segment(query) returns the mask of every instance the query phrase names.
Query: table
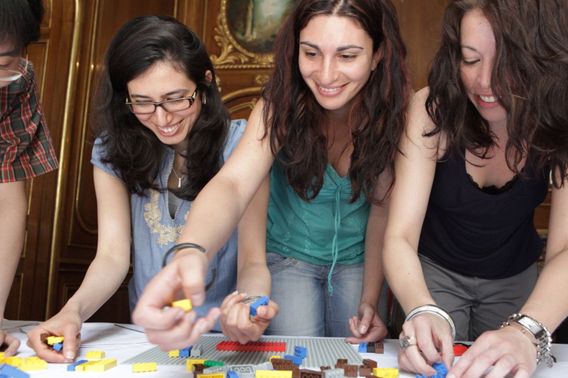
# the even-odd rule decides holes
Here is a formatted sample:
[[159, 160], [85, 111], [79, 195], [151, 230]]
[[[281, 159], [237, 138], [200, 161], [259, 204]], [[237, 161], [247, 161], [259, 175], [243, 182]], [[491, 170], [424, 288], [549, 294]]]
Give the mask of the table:
[[[113, 377], [151, 377], [186, 378], [190, 375], [185, 371], [185, 366], [158, 366], [158, 371], [154, 373], [131, 373], [131, 365], [121, 363], [135, 356], [154, 347], [147, 340], [141, 328], [134, 325], [126, 324], [100, 323], [85, 323], [81, 332], [82, 336], [82, 343], [79, 358], [84, 357], [87, 350], [105, 350], [107, 358], [117, 358], [118, 366], [104, 373], [94, 373], [70, 372], [66, 371], [67, 364], [48, 364], [48, 370], [28, 372], [31, 377], [92, 377], [96, 376]], [[557, 362], [553, 368], [540, 367], [533, 377], [544, 378], [568, 378], [568, 344], [554, 344], [552, 348], [553, 355], [557, 358]], [[4, 321], [3, 329], [16, 336], [22, 341], [18, 356], [23, 357], [34, 356], [33, 352], [26, 344], [26, 333], [38, 322], [20, 321]], [[362, 358], [369, 358], [377, 361], [380, 367], [397, 367], [398, 340], [385, 340], [384, 347], [384, 354], [371, 354], [365, 353], [361, 354]], [[414, 374], [401, 372], [400, 378], [415, 378]]]

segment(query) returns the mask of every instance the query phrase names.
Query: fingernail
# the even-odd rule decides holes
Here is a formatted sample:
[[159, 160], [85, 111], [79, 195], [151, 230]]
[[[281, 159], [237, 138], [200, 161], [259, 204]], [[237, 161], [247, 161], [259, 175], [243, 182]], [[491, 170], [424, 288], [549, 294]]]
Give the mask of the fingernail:
[[65, 352], [64, 357], [67, 359], [72, 361], [74, 359], [75, 355], [73, 352]]
[[363, 325], [361, 325], [359, 329], [360, 334], [361, 333], [365, 333], [367, 329], [367, 326]]
[[240, 291], [236, 290], [230, 295], [237, 295], [240, 293], [238, 292]]

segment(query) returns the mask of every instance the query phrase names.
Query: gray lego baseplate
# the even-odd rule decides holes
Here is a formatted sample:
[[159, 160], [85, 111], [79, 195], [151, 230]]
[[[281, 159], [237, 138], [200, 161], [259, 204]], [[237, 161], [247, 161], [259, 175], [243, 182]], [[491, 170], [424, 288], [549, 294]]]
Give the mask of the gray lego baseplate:
[[[256, 365], [267, 361], [273, 356], [294, 355], [294, 346], [302, 346], [307, 348], [307, 356], [302, 363], [302, 367], [307, 367], [334, 366], [339, 358], [347, 359], [349, 364], [361, 365], [362, 360], [356, 350], [342, 338], [295, 337], [271, 336], [264, 336], [258, 341], [265, 342], [286, 342], [286, 352], [246, 352], [220, 351], [216, 350], [216, 345], [220, 342], [229, 340], [221, 335], [205, 335], [200, 338], [198, 342], [202, 347], [202, 354], [198, 358], [225, 362], [226, 365]], [[170, 358], [168, 354], [156, 347], [139, 354], [123, 363], [128, 364], [147, 362], [156, 362], [160, 365], [184, 365], [187, 358]]]

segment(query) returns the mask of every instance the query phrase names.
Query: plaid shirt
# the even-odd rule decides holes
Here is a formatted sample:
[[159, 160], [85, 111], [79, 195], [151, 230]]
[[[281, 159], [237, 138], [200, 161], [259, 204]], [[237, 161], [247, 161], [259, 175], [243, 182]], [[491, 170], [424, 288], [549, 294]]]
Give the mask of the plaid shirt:
[[[57, 159], [46, 124], [42, 109], [38, 100], [37, 89], [31, 63], [23, 77], [5, 87], [0, 89], [0, 183], [17, 181], [29, 179], [54, 170], [58, 167]], [[19, 69], [24, 69], [22, 64]]]

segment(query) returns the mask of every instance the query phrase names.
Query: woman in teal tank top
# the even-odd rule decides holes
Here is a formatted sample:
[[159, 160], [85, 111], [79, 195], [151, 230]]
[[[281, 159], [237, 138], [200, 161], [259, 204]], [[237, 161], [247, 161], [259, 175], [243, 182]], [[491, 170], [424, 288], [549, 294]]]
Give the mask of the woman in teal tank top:
[[[277, 34], [274, 46], [275, 69], [251, 115], [244, 135], [230, 159], [196, 198], [179, 241], [199, 243], [206, 248], [208, 260], [223, 243], [260, 186], [270, 184], [270, 193], [267, 232], [267, 255], [256, 259], [259, 264], [268, 263], [273, 282], [250, 276], [246, 279], [256, 282], [257, 291], [230, 295], [222, 305], [220, 313], [222, 326], [233, 329], [232, 337], [241, 342], [257, 338], [268, 325], [268, 332], [291, 335], [352, 336], [354, 342], [382, 339], [386, 334], [386, 327], [376, 313], [383, 281], [381, 247], [386, 209], [382, 206], [391, 183], [392, 161], [403, 130], [410, 89], [404, 64], [406, 52], [399, 31], [395, 7], [389, 0], [299, 0]], [[196, 252], [188, 252], [177, 258], [147, 286], [134, 314], [134, 321], [145, 327], [150, 339], [164, 348], [192, 340], [205, 330], [202, 323], [191, 328], [160, 310], [166, 299], [182, 287], [186, 294], [199, 299], [202, 294], [204, 259]], [[269, 295], [279, 307], [279, 314], [273, 320], [262, 317], [265, 305], [259, 309], [262, 325], [248, 317], [246, 295]], [[246, 251], [239, 250], [239, 261], [245, 260]], [[185, 337], [180, 336], [180, 328], [186, 329]]]

